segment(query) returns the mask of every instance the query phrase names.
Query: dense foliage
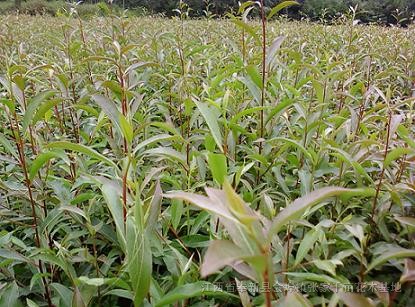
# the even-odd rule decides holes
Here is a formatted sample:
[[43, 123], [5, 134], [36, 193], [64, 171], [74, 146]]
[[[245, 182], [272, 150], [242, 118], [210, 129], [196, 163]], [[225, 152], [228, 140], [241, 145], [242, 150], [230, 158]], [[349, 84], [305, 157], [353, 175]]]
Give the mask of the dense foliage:
[[176, 19], [99, 17], [86, 21], [72, 17], [0, 16], [0, 216], [0, 306], [142, 306], [240, 306], [271, 306], [272, 302], [284, 306], [334, 306], [344, 304], [351, 306], [405, 306], [414, 301], [413, 284], [415, 277], [415, 214], [414, 47], [415, 28], [400, 29], [358, 25], [352, 18], [334, 26], [304, 22], [261, 22], [247, 20], [248, 7], [229, 20], [189, 20], [185, 7]]
[[[330, 21], [350, 12], [351, 7], [357, 8], [357, 18], [364, 22], [374, 22], [384, 24], [399, 24], [406, 25], [414, 20], [415, 8], [415, 1], [411, 0], [299, 0], [300, 6], [285, 9], [284, 13], [293, 19], [300, 19], [307, 18], [316, 21]], [[194, 17], [209, 16], [224, 16], [227, 12], [238, 11], [239, 3], [247, 1], [227, 0], [162, 0], [116, 0], [106, 2], [111, 2], [114, 9], [119, 10], [122, 8], [126, 8], [130, 10], [132, 14], [140, 15], [147, 14], [162, 14], [168, 16], [177, 15], [177, 9], [182, 1], [189, 9], [189, 15]], [[0, 0], [0, 12], [9, 13], [15, 10], [16, 6], [19, 7], [19, 11], [28, 14], [40, 14], [45, 13], [55, 16], [60, 10], [68, 8], [69, 3], [59, 0], [28, 0], [24, 1], [16, 0], [13, 2], [9, 0]], [[90, 16], [94, 13], [100, 13], [100, 5], [97, 5], [98, 1], [93, 0], [91, 1], [83, 1], [78, 9], [79, 15], [83, 17]], [[265, 0], [264, 3], [267, 8], [271, 8], [282, 1], [276, 0]]]

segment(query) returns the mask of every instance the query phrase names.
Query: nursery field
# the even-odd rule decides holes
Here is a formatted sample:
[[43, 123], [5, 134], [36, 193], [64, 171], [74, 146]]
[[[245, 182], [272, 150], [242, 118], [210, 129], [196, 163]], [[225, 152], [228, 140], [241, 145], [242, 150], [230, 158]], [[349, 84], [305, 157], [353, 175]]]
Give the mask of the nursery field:
[[220, 20], [190, 20], [183, 14], [176, 19], [103, 17], [83, 20], [72, 17], [2, 16], [0, 24], [0, 306], [361, 306], [411, 306], [415, 300], [415, 131], [414, 114], [415, 92], [415, 27], [402, 28], [360, 25], [351, 18], [331, 25], [283, 21], [248, 21], [243, 14]]

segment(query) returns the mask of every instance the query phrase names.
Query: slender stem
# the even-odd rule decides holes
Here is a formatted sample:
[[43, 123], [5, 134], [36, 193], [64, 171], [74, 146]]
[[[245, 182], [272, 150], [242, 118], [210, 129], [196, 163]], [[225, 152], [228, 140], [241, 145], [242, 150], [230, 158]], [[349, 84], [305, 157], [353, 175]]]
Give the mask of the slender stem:
[[[85, 49], [86, 51], [87, 49], [87, 44], [85, 35], [83, 27], [82, 19], [78, 16], [79, 24], [80, 33], [83, 45]], [[93, 84], [92, 72], [91, 65], [89, 61], [87, 61], [88, 78], [91, 84]]]
[[[324, 114], [326, 107], [325, 105], [327, 93], [327, 79], [324, 83], [323, 95], [322, 102], [322, 106], [319, 117], [319, 121], [316, 138], [314, 139], [319, 140], [321, 127], [322, 123], [320, 122], [323, 120]], [[316, 144], [317, 146], [317, 143]]]
[[265, 269], [262, 275], [264, 292], [265, 292], [265, 306], [267, 307], [271, 307], [272, 305], [272, 299], [273, 293], [272, 286], [270, 283], [270, 277], [271, 271], [270, 267], [272, 260], [270, 260], [270, 251], [269, 247], [262, 247], [262, 253], [264, 257], [267, 264]]
[[[266, 21], [264, 4], [264, 0], [261, 0], [260, 4], [261, 8], [262, 35], [262, 58], [261, 69], [262, 67], [261, 99], [260, 106], [262, 107], [260, 111], [260, 120], [259, 135], [260, 139], [258, 151], [261, 156], [263, 148], [264, 126], [264, 112], [263, 108], [265, 104], [265, 94], [266, 72]], [[256, 183], [258, 186], [260, 179], [260, 170], [258, 169], [256, 176]]]
[[[285, 258], [285, 271], [288, 271], [289, 264], [290, 246], [291, 233], [290, 230], [290, 224], [288, 224], [287, 229], [287, 245]], [[284, 278], [285, 279], [284, 282], [287, 283], [288, 283], [288, 275], [285, 275]]]
[[[375, 195], [372, 206], [371, 217], [372, 221], [374, 221], [374, 217], [381, 188], [383, 179], [384, 178], [385, 168], [386, 167], [382, 166], [381, 174], [380, 175], [379, 182], [377, 186]], [[389, 151], [390, 133], [392, 116], [392, 112], [389, 112], [389, 116], [387, 126], [387, 136], [385, 148], [384, 153], [384, 161]]]
[[[16, 111], [13, 112], [14, 122], [15, 125], [10, 125], [13, 131], [15, 136], [16, 145], [18, 152], [19, 159], [19, 163], [23, 171], [25, 183], [27, 189], [32, 212], [33, 223], [33, 227], [35, 232], [35, 243], [37, 248], [41, 248], [41, 243], [38, 228], [38, 221], [36, 211], [36, 204], [34, 199], [30, 181], [28, 173], [26, 160], [25, 158], [24, 145], [23, 140], [20, 134], [19, 123]], [[44, 285], [45, 289], [44, 295], [49, 307], [53, 306], [50, 295], [48, 284], [45, 277], [42, 275], [42, 281]], [[41, 260], [38, 261], [39, 272], [43, 275], [43, 265]], [[13, 126], [16, 128], [14, 130]]]
[[[261, 11], [262, 33], [262, 77], [261, 100], [261, 107], [264, 107], [265, 101], [265, 94], [266, 72], [266, 20], [264, 4], [264, 0], [261, 0]], [[260, 114], [260, 138], [264, 138], [264, 111], [265, 110], [261, 109]], [[263, 145], [262, 140], [259, 144], [259, 154], [261, 154]]]
[[[70, 88], [72, 96], [72, 102], [74, 106], [77, 102], [77, 99], [75, 81], [75, 77], [73, 67], [73, 61], [71, 52], [70, 47], [70, 40], [69, 36], [65, 31], [66, 45], [66, 51], [68, 59], [69, 70], [70, 84]], [[70, 117], [73, 127], [74, 135], [77, 142], [78, 143], [80, 143], [80, 138], [79, 133], [80, 127], [79, 123], [73, 113], [72, 107], [70, 107], [69, 110]]]

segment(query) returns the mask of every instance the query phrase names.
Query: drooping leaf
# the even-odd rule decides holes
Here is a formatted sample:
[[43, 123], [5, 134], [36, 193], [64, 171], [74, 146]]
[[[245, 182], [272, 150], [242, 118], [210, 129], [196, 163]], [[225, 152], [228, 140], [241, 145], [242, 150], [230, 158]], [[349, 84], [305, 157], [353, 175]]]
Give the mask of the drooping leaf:
[[195, 297], [207, 296], [220, 297], [228, 297], [238, 299], [237, 296], [222, 290], [215, 285], [208, 282], [200, 281], [195, 283], [189, 283], [178, 287], [169, 292], [158, 301], [155, 306], [160, 307], [168, 305], [174, 303], [178, 301]]
[[366, 273], [370, 271], [380, 265], [387, 262], [388, 261], [394, 259], [398, 259], [415, 257], [415, 249], [408, 249], [396, 247], [394, 248], [389, 248], [382, 253], [375, 257], [369, 265], [366, 271]]
[[268, 14], [267, 18], [269, 19], [273, 17], [274, 15], [278, 13], [282, 10], [291, 6], [298, 5], [300, 4], [296, 1], [284, 1], [278, 4], [273, 8], [271, 10]]
[[58, 142], [53, 142], [46, 145], [46, 148], [50, 148], [51, 149], [55, 148], [60, 149], [70, 150], [85, 154], [92, 158], [96, 159], [109, 165], [115, 167], [113, 168], [118, 169], [117, 165], [110, 159], [92, 149], [91, 148], [81, 144], [78, 144], [65, 141], [56, 141]]
[[31, 124], [32, 120], [36, 113], [37, 108], [42, 104], [48, 103], [48, 99], [55, 95], [55, 91], [46, 91], [36, 95], [31, 101], [29, 101], [26, 111], [25, 111], [23, 120], [22, 125], [22, 131], [25, 132], [30, 124]]
[[410, 154], [414, 154], [415, 152], [415, 150], [411, 148], [395, 148], [389, 152], [384, 160], [384, 166], [385, 168], [390, 166], [391, 163], [396, 160], [405, 155]]
[[32, 181], [38, 172], [43, 166], [45, 164], [49, 161], [54, 158], [62, 158], [61, 154], [57, 152], [49, 151], [51, 152], [44, 152], [39, 154], [32, 163], [29, 172], [29, 179]]
[[163, 195], [167, 198], [174, 198], [181, 199], [185, 201], [189, 202], [203, 209], [228, 219], [236, 223], [239, 223], [237, 219], [224, 207], [208, 198], [208, 197], [186, 192], [177, 191], [175, 192], [169, 192]]
[[142, 149], [149, 145], [154, 143], [159, 142], [176, 139], [178, 137], [167, 134], [158, 134], [160, 135], [156, 135], [145, 140], [139, 144], [135, 147], [133, 153], [136, 154]]
[[405, 259], [405, 267], [401, 277], [400, 280], [401, 283], [411, 282], [415, 281], [415, 261], [411, 259], [407, 258], [409, 259]]
[[305, 210], [317, 204], [326, 199], [334, 196], [345, 195], [351, 196], [355, 195], [359, 195], [366, 196], [373, 195], [374, 191], [370, 189], [348, 189], [337, 187], [327, 187], [312, 192], [296, 200], [285, 208], [274, 218], [268, 237], [270, 241], [274, 235], [278, 233], [280, 229], [288, 223], [288, 222], [298, 218], [305, 212]]
[[312, 307], [313, 305], [310, 301], [301, 294], [296, 292], [288, 292], [288, 294], [284, 297], [278, 301], [276, 302], [275, 306], [278, 307], [290, 306], [291, 307]]
[[366, 307], [375, 306], [375, 304], [368, 298], [362, 295], [357, 293], [353, 293], [349, 292], [339, 291], [337, 294], [340, 298], [347, 306], [352, 307]]
[[415, 229], [415, 218], [413, 217], [403, 217], [397, 216], [396, 215], [395, 220], [399, 221], [402, 225], [406, 225], [412, 227], [414, 227]]
[[30, 124], [34, 125], [43, 118], [44, 118], [46, 113], [53, 107], [59, 104], [64, 99], [60, 98], [54, 98], [56, 99], [51, 99], [40, 105], [40, 106], [34, 115], [32, 120]]
[[205, 277], [216, 272], [225, 266], [229, 265], [234, 262], [241, 259], [245, 254], [243, 250], [239, 247], [230, 241], [221, 240], [217, 240], [210, 243], [209, 247], [204, 257], [203, 262], [201, 266], [201, 276]]

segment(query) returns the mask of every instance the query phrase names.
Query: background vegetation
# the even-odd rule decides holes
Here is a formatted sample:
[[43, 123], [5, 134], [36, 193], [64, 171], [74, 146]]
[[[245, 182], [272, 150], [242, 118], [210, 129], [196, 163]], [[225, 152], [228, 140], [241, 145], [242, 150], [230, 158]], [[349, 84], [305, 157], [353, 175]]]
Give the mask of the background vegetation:
[[[375, 22], [385, 24], [394, 24], [398, 23], [406, 25], [413, 20], [415, 9], [415, 2], [411, 0], [303, 0], [298, 1], [301, 5], [297, 7], [286, 8], [283, 13], [288, 15], [291, 19], [299, 19], [306, 18], [317, 21], [330, 21], [341, 16], [348, 13], [351, 7], [357, 7], [357, 18], [364, 22]], [[168, 16], [177, 15], [175, 10], [179, 5], [179, 0], [117, 0], [111, 3], [114, 9], [120, 12], [123, 8], [129, 9], [133, 15], [156, 14], [162, 14]], [[16, 7], [20, 7], [19, 11], [28, 14], [49, 14], [55, 16], [60, 10], [68, 8], [68, 3], [63, 1], [48, 0], [17, 0], [13, 1], [7, 0], [0, 0], [0, 12], [7, 13], [16, 11]], [[190, 10], [189, 15], [195, 17], [208, 16], [223, 16], [229, 12], [238, 10], [238, 1], [234, 0], [188, 0], [184, 1]], [[104, 4], [97, 5], [100, 1], [84, 1], [78, 8], [79, 15], [85, 17], [101, 13], [101, 7]], [[265, 0], [264, 3], [268, 10], [275, 6], [280, 0]], [[255, 14], [259, 16], [259, 11]]]
[[267, 10], [260, 7], [261, 20], [248, 18], [255, 8], [248, 2], [227, 19], [190, 19], [187, 5], [178, 6], [175, 18], [116, 16], [106, 6], [101, 6], [105, 18], [80, 19], [76, 8], [60, 12], [58, 17], [14, 15], [0, 17], [0, 271], [0, 306], [245, 306], [409, 306], [414, 301], [415, 259], [415, 148], [414, 25], [407, 28], [359, 25], [353, 11], [333, 24], [271, 20], [286, 4]]

